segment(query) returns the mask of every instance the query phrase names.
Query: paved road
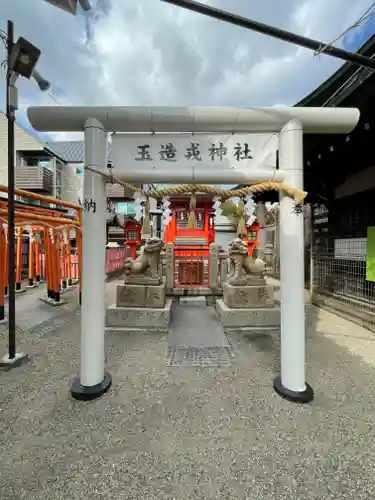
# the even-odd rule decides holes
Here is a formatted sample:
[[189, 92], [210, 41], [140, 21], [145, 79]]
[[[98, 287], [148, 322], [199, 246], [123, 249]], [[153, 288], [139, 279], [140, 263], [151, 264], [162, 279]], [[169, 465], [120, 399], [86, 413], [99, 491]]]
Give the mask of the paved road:
[[[314, 309], [315, 315], [308, 331], [308, 380], [317, 392], [313, 405], [298, 406], [280, 399], [272, 390], [271, 379], [278, 371], [279, 339], [277, 334], [250, 339], [234, 334], [228, 337], [228, 343], [235, 356], [226, 366], [168, 366], [168, 348], [173, 344], [173, 336], [145, 333], [120, 335], [112, 332], [107, 335], [107, 366], [114, 379], [114, 386], [102, 399], [89, 403], [76, 402], [69, 398], [70, 381], [78, 370], [79, 354], [79, 318], [71, 312], [66, 324], [43, 335], [20, 334], [22, 345], [32, 356], [31, 362], [14, 371], [0, 374], [0, 464], [0, 499], [5, 500], [103, 499], [130, 500], [177, 499], [254, 500], [349, 499], [361, 500], [375, 497], [375, 379], [373, 335], [327, 312]], [[107, 303], [114, 301], [114, 285], [107, 285]]]
[[[66, 319], [67, 315], [66, 313], [77, 309], [78, 305], [78, 289], [73, 287], [61, 295], [61, 299], [62, 305], [57, 307], [53, 307], [39, 300], [45, 296], [45, 288], [42, 283], [40, 286], [29, 290], [16, 296], [16, 324], [19, 329], [36, 331], [45, 327], [50, 324], [56, 326], [63, 323], [63, 321], [59, 322], [58, 319]], [[5, 313], [7, 317], [8, 311], [8, 302], [6, 301]], [[2, 331], [6, 330], [7, 326], [3, 326]]]
[[167, 357], [169, 366], [214, 366], [219, 367], [230, 366], [233, 356], [226, 336], [215, 311], [214, 307], [206, 307], [205, 297], [188, 299], [190, 298], [181, 299], [179, 304], [174, 305], [170, 331], [168, 338], [168, 346]]

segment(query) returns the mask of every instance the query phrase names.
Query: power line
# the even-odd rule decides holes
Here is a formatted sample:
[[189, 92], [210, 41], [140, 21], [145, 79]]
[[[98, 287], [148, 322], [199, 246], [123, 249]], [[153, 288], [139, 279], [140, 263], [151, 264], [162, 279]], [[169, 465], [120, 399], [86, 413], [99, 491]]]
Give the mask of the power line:
[[315, 51], [321, 51], [325, 48], [323, 54], [343, 60], [359, 66], [375, 69], [375, 61], [361, 54], [353, 52], [329, 45], [323, 42], [305, 37], [291, 32], [250, 19], [200, 3], [194, 0], [160, 0], [162, 1], [212, 18], [256, 32]]
[[323, 46], [314, 52], [314, 56], [320, 55], [321, 53], [325, 52], [327, 48], [328, 48], [343, 38], [350, 32], [354, 29], [358, 28], [359, 27], [364, 23], [372, 16], [374, 8], [375, 8], [375, 2], [373, 2], [371, 6], [366, 10], [358, 20], [347, 28], [336, 38], [331, 42]]
[[49, 97], [59, 106], [61, 106], [61, 104], [55, 96], [52, 96], [54, 95], [50, 92], [48, 92]]

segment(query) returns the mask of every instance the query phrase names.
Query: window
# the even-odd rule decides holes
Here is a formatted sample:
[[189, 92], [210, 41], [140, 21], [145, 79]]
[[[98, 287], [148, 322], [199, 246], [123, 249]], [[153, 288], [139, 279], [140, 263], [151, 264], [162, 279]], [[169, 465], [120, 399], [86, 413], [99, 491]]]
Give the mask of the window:
[[366, 261], [366, 248], [367, 238], [348, 238], [344, 239], [334, 239], [334, 258], [336, 259], [347, 260]]
[[130, 241], [136, 241], [137, 239], [137, 235], [136, 231], [129, 231], [127, 232], [128, 238], [126, 238]]
[[116, 211], [119, 215], [120, 214], [131, 216], [134, 216], [135, 214], [135, 203], [131, 202], [118, 202], [116, 206]]
[[[35, 159], [35, 163], [32, 164], [43, 168], [47, 168], [48, 170], [53, 171], [54, 170], [54, 166], [52, 161], [48, 160], [41, 160]], [[28, 162], [29, 165], [32, 165], [30, 164], [32, 163]], [[29, 160], [32, 161], [33, 159]]]
[[20, 201], [22, 201], [28, 204], [37, 206], [41, 206], [42, 204], [43, 203], [39, 200], [38, 200], [31, 198], [24, 197], [20, 197]]

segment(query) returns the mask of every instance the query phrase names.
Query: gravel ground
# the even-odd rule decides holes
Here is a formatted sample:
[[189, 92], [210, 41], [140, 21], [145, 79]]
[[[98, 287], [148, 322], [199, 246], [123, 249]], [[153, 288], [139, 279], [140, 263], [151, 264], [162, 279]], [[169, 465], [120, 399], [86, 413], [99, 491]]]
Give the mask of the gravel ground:
[[[235, 355], [230, 366], [220, 367], [167, 366], [166, 355], [169, 340], [167, 335], [142, 333], [126, 335], [110, 332], [107, 336], [107, 366], [114, 379], [113, 388], [102, 398], [93, 402], [76, 402], [69, 397], [70, 381], [78, 370], [79, 346], [79, 317], [72, 312], [64, 325], [40, 335], [19, 334], [23, 347], [32, 356], [29, 363], [10, 372], [0, 373], [0, 421], [2, 432], [0, 438], [0, 500], [27, 500], [171, 499], [262, 499], [353, 499], [357, 500], [375, 498], [375, 396], [374, 392], [375, 368], [369, 361], [369, 347], [365, 356], [355, 354], [356, 337], [364, 335], [362, 329], [326, 313], [323, 319], [317, 309], [308, 333], [308, 380], [317, 393], [312, 405], [300, 406], [282, 400], [272, 391], [272, 378], [278, 371], [278, 334], [249, 339], [233, 333], [228, 339]], [[333, 340], [341, 333], [347, 339], [353, 337], [352, 347]], [[112, 302], [114, 286], [109, 283], [107, 301]], [[367, 336], [368, 346], [375, 340]]]

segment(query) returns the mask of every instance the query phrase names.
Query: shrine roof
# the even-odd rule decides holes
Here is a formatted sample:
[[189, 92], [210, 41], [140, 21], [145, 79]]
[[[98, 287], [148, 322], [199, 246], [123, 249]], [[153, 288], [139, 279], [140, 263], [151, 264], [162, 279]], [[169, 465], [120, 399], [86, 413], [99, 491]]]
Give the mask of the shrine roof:
[[[304, 139], [304, 187], [308, 193], [308, 201], [322, 202], [333, 197], [333, 188], [341, 183], [346, 176], [367, 166], [371, 160], [372, 156], [373, 142], [371, 138], [372, 123], [374, 123], [372, 110], [375, 104], [375, 96], [373, 91], [375, 84], [375, 72], [369, 68], [359, 67], [350, 63], [345, 63], [338, 70], [311, 93], [295, 104], [296, 107], [351, 107], [358, 108], [361, 114], [359, 122], [353, 132], [348, 135], [327, 134], [305, 134]], [[375, 33], [358, 49], [357, 53], [371, 58], [375, 57]], [[278, 192], [265, 192], [253, 197], [260, 201], [278, 201]]]
[[[369, 77], [374, 75], [374, 71], [368, 68], [360, 67], [348, 62], [341, 66], [338, 70], [311, 93], [295, 104], [296, 107], [336, 107], [341, 103], [357, 89], [365, 83], [369, 85]], [[357, 53], [365, 56], [371, 58], [375, 55], [375, 33], [358, 49]]]

